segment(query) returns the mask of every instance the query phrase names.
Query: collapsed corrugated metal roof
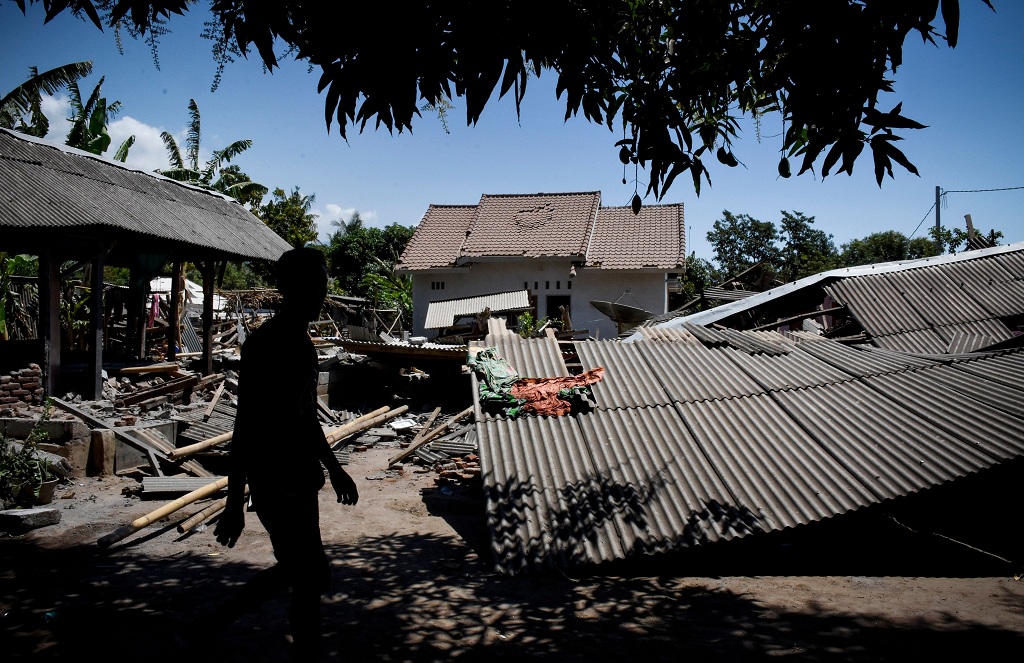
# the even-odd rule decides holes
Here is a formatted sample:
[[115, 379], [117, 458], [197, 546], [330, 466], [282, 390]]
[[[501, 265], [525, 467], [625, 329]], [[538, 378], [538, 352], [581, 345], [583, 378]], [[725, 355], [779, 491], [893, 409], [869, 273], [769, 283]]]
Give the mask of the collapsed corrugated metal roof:
[[164, 244], [212, 250], [224, 258], [276, 260], [290, 246], [241, 204], [218, 193], [200, 189], [71, 148], [0, 129], [0, 225], [4, 229], [5, 243], [18, 242], [37, 247], [43, 232], [50, 239], [59, 233], [76, 236], [71, 241], [80, 243], [85, 235], [116, 241], [115, 254], [143, 251], [157, 252], [152, 240], [163, 240]]
[[426, 320], [424, 325], [425, 329], [440, 329], [452, 326], [459, 318], [478, 314], [489, 308], [492, 314], [526, 311], [531, 308], [528, 290], [513, 291], [430, 302], [428, 306]]
[[[662, 329], [672, 329], [686, 324], [709, 325], [714, 324], [739, 329], [778, 327], [798, 321], [788, 317], [812, 314], [825, 308], [826, 294], [836, 307], [829, 319], [839, 324], [850, 318], [856, 322], [852, 331], [864, 331], [866, 340], [878, 346], [910, 352], [931, 353], [955, 353], [980, 349], [1009, 341], [1017, 335], [1024, 306], [1024, 242], [1010, 245], [908, 261], [837, 269], [815, 275], [733, 302], [691, 315], [660, 321], [649, 325]], [[626, 342], [641, 338], [634, 333]]]
[[[711, 330], [689, 325], [671, 330], [642, 330], [635, 342], [589, 341], [575, 344], [583, 370], [605, 367], [604, 379], [593, 386], [594, 410], [562, 417], [508, 417], [476, 412], [489, 528], [498, 571], [506, 573], [606, 562], [647, 553], [664, 552], [803, 525], [929, 488], [1024, 454], [1024, 349], [940, 357], [917, 356], [865, 346], [853, 347], [805, 334]], [[544, 365], [554, 357], [551, 343], [504, 334], [485, 339], [512, 365]]]

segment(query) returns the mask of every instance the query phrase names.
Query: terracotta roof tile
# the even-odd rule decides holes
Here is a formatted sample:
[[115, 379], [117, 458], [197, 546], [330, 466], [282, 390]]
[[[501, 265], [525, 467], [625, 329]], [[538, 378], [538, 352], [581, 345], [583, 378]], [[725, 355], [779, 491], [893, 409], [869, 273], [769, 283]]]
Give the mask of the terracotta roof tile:
[[559, 193], [483, 195], [478, 205], [431, 205], [399, 261], [398, 269], [419, 270], [455, 266], [461, 258], [502, 257], [584, 257], [588, 266], [606, 269], [679, 268], [686, 260], [683, 204], [645, 206], [637, 216], [628, 207], [600, 207], [600, 192]]
[[398, 269], [416, 270], [445, 267], [454, 265], [471, 223], [477, 212], [477, 205], [430, 205], [411, 240], [407, 245], [397, 265]]
[[684, 212], [683, 205], [678, 204], [643, 206], [639, 214], [635, 216], [629, 207], [601, 207], [598, 213], [596, 225], [586, 254], [588, 267], [600, 267], [604, 269], [633, 269], [646, 268], [673, 269], [682, 266], [686, 257]]
[[584, 254], [589, 234], [600, 203], [600, 194], [596, 192], [520, 195], [485, 195], [481, 198], [478, 211], [462, 248], [462, 255], [466, 257], [507, 256], [540, 257], [545, 256], [575, 256]]

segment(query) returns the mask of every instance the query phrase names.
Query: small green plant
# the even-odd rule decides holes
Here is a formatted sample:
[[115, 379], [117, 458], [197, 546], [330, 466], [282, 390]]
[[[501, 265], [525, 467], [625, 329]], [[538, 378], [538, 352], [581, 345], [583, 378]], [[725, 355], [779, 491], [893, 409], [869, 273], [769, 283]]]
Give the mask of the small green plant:
[[23, 443], [18, 443], [7, 437], [6, 431], [0, 431], [0, 497], [7, 499], [29, 495], [35, 499], [39, 498], [41, 488], [44, 483], [57, 477], [47, 460], [39, 451], [39, 443], [49, 438], [44, 425], [49, 419], [52, 405], [47, 401], [42, 415], [33, 427], [29, 435]]
[[531, 313], [528, 311], [521, 313], [518, 317], [518, 332], [521, 337], [526, 338], [532, 338], [537, 332], [537, 330], [545, 326], [548, 322], [548, 318], [544, 317], [536, 320]]

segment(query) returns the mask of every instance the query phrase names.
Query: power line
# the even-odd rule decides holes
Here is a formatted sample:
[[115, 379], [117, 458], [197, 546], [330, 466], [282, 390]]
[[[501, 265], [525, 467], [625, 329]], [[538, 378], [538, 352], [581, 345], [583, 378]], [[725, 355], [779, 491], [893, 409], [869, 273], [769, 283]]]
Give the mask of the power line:
[[928, 218], [932, 211], [935, 207], [935, 203], [933, 203], [923, 217], [909, 236], [908, 239], [912, 239], [924, 221]]
[[992, 189], [964, 190], [943, 190], [942, 193], [943, 196], [949, 193], [970, 193], [993, 192], [1024, 189], [1024, 186], [1017, 186], [1013, 187], [1009, 187]]
[[[943, 203], [947, 202], [945, 196], [950, 193], [974, 193], [995, 192], [1015, 190], [1023, 190], [1024, 186], [1007, 187], [988, 189], [962, 190], [941, 190], [940, 197]], [[935, 208], [934, 202], [924, 216], [909, 236], [908, 239], [912, 239], [923, 223]]]

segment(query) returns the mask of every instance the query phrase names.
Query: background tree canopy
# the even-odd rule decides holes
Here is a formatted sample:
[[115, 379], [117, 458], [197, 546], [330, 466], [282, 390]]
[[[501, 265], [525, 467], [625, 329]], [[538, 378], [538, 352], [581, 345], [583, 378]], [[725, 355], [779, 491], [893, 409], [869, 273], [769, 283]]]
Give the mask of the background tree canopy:
[[[959, 0], [745, 0], [710, 2], [702, 0], [620, 0], [607, 2], [512, 0], [502, 3], [466, 1], [407, 3], [398, 7], [348, 2], [344, 8], [344, 30], [334, 4], [291, 1], [256, 3], [239, 0], [217, 0], [211, 4], [212, 22], [203, 33], [212, 40], [217, 80], [224, 65], [255, 50], [271, 71], [283, 56], [302, 60], [321, 72], [318, 88], [325, 98], [325, 123], [345, 137], [352, 126], [410, 130], [422, 107], [441, 107], [447, 99], [464, 98], [468, 124], [476, 123], [491, 97], [512, 94], [518, 109], [531, 76], [548, 70], [557, 76], [557, 94], [565, 100], [566, 120], [579, 114], [622, 135], [614, 147], [625, 167], [648, 170], [647, 192], [661, 199], [677, 177], [688, 173], [698, 194], [715, 161], [728, 168], [742, 164], [732, 145], [743, 117], [758, 122], [773, 112], [781, 123], [779, 174], [784, 177], [809, 171], [852, 173], [857, 158], [869, 147], [878, 184], [897, 165], [916, 174], [913, 163], [896, 147], [900, 130], [924, 128], [902, 114], [902, 105], [880, 106], [880, 94], [893, 92], [893, 74], [901, 64], [903, 45], [912, 32], [927, 42], [957, 45]], [[27, 4], [42, 2], [48, 19], [65, 11], [155, 43], [168, 30], [172, 15], [194, 10], [193, 0], [15, 0], [23, 12]]]

